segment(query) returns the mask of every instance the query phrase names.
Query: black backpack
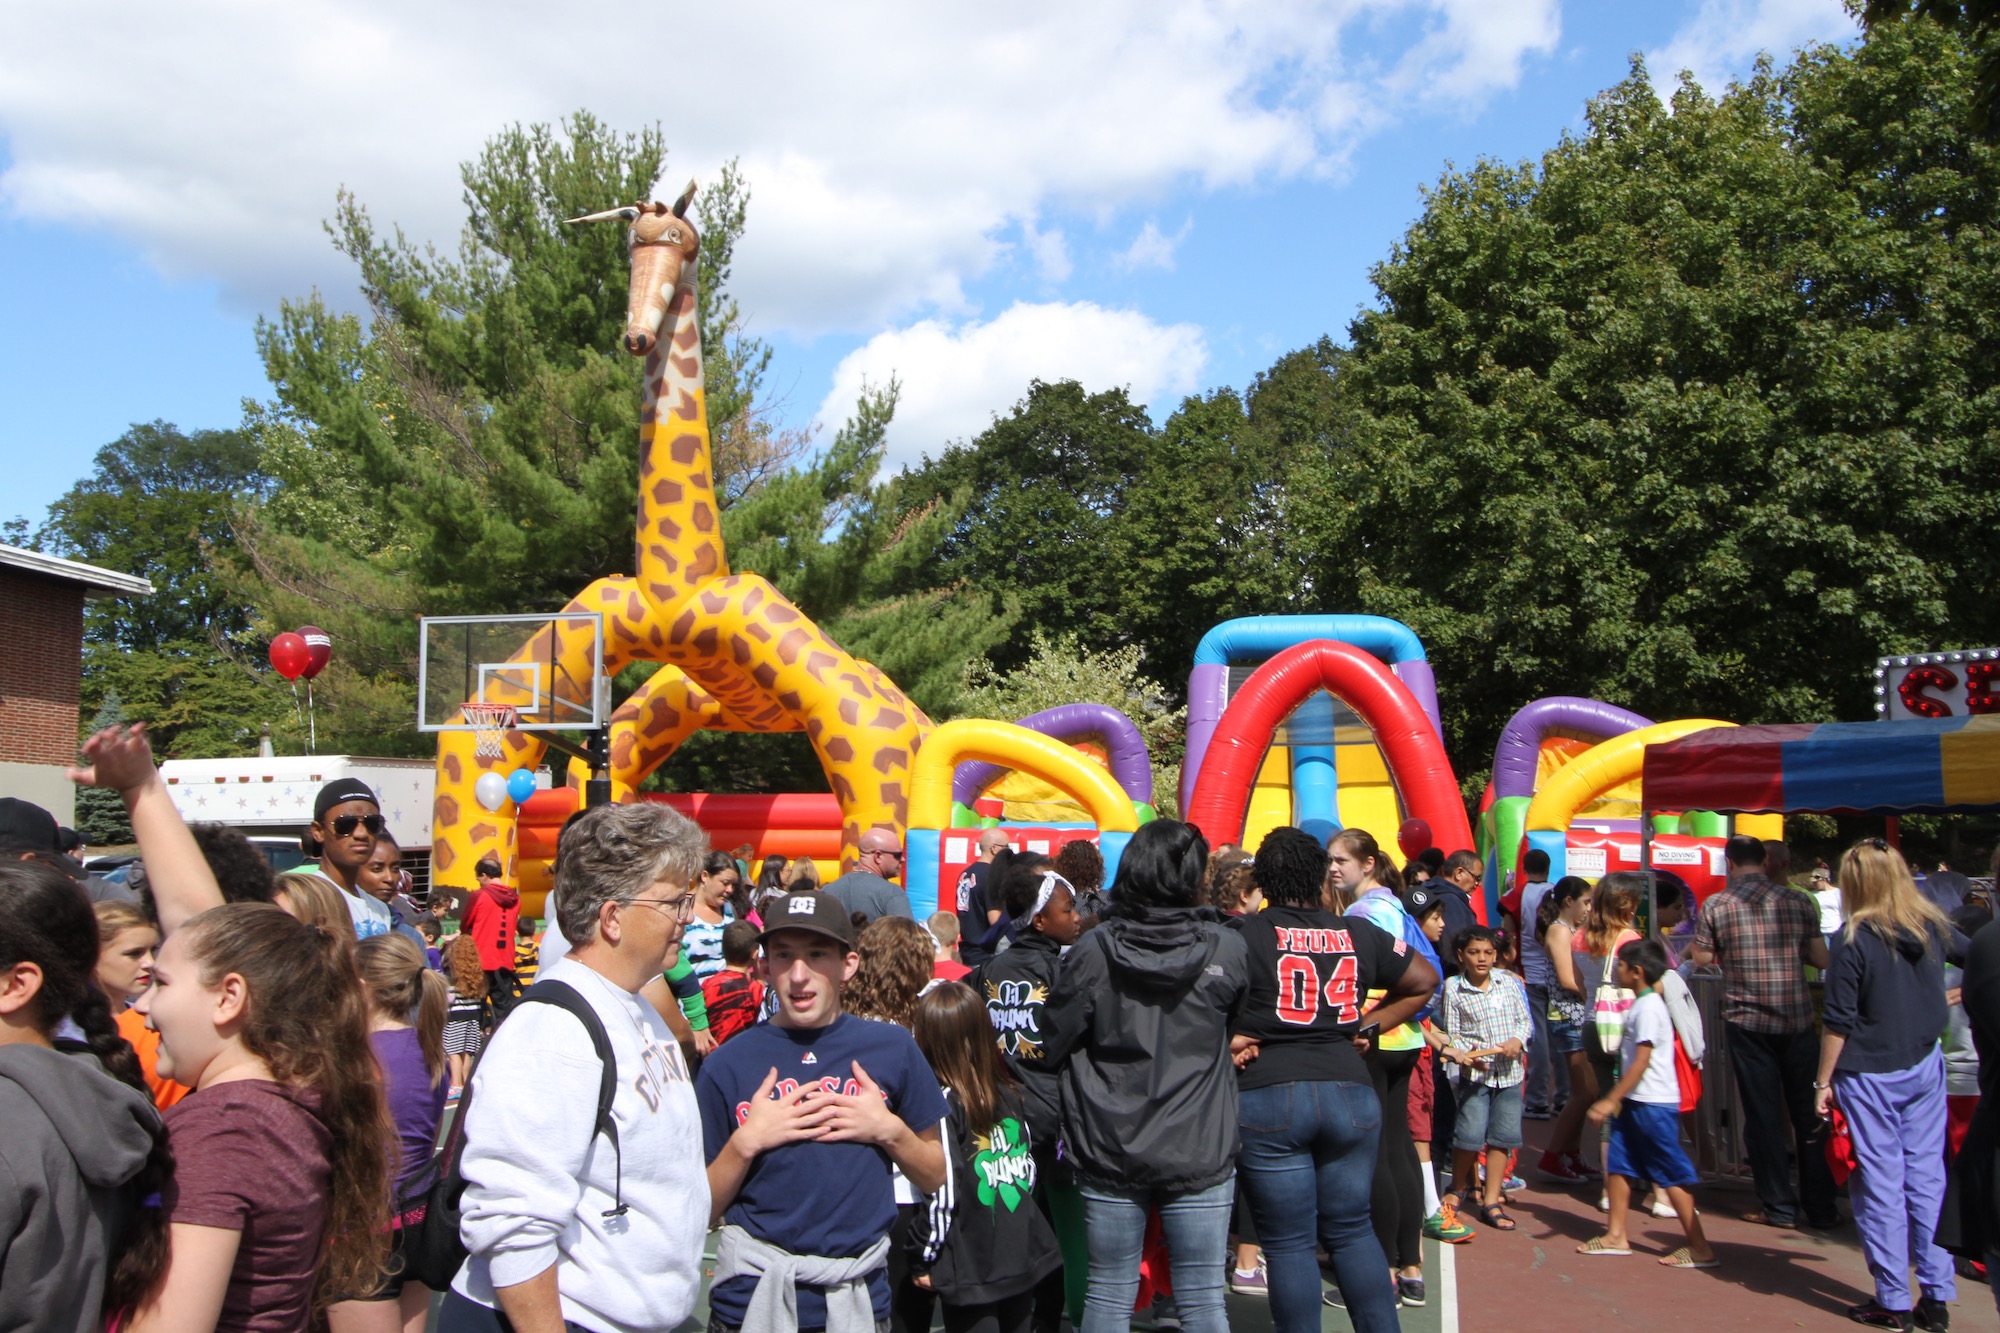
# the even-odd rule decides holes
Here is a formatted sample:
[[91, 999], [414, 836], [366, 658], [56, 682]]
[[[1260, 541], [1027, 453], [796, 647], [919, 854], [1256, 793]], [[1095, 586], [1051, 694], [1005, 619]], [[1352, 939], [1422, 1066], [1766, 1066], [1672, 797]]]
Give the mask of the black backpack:
[[[461, 1198], [467, 1184], [460, 1170], [465, 1131], [473, 1096], [472, 1076], [468, 1076], [452, 1126], [435, 1161], [436, 1177], [423, 1198], [424, 1216], [404, 1228], [404, 1276], [437, 1291], [447, 1291], [469, 1254], [460, 1236]], [[608, 1217], [626, 1213], [622, 1198], [622, 1152], [611, 1110], [617, 1086], [616, 1060], [606, 1030], [594, 1009], [577, 990], [562, 981], [543, 979], [525, 990], [515, 1004], [542, 1003], [556, 1006], [575, 1016], [587, 1031], [602, 1067], [594, 1132], [609, 1137], [616, 1156], [615, 1207], [604, 1214]]]

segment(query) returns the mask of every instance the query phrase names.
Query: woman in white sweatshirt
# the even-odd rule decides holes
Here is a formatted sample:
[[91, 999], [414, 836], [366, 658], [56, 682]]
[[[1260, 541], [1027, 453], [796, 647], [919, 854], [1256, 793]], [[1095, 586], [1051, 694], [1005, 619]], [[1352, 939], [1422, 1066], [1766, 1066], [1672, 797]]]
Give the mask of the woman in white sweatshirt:
[[662, 805], [639, 804], [593, 808], [564, 831], [558, 844], [555, 921], [571, 950], [539, 973], [540, 982], [562, 982], [583, 997], [601, 1024], [616, 1058], [616, 1093], [610, 1110], [617, 1140], [598, 1131], [596, 1117], [602, 1067], [582, 1020], [554, 1003], [521, 1003], [494, 1034], [468, 1088], [461, 1232], [470, 1254], [440, 1312], [439, 1333], [561, 1333], [565, 1321], [603, 1333], [665, 1333], [689, 1318], [695, 1306], [710, 1203], [698, 1109], [678, 1043], [639, 990], [659, 973], [687, 918], [706, 840], [698, 826]]

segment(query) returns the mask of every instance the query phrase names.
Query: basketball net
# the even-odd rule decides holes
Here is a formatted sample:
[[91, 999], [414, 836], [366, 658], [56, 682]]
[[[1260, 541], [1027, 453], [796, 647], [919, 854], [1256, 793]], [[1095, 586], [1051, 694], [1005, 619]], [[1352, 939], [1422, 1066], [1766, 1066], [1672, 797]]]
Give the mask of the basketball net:
[[475, 754], [483, 758], [498, 758], [503, 755], [505, 734], [515, 725], [518, 711], [511, 705], [467, 702], [460, 706], [462, 719], [475, 729], [476, 741]]

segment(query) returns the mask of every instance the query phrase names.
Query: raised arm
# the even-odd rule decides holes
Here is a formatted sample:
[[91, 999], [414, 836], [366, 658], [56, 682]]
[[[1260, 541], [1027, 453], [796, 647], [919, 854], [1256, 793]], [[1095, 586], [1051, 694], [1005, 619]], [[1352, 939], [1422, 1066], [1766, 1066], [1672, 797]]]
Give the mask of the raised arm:
[[161, 780], [143, 723], [106, 728], [85, 740], [82, 750], [85, 766], [68, 770], [68, 778], [79, 785], [118, 791], [125, 803], [158, 914], [161, 935], [171, 935], [185, 920], [225, 901], [213, 873]]

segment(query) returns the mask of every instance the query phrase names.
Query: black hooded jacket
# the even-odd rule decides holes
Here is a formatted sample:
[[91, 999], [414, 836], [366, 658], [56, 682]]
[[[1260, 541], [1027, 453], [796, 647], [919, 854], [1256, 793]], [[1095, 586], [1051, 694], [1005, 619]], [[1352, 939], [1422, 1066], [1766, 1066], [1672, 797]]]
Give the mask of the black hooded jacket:
[[1055, 992], [1044, 1009], [1049, 1062], [1060, 1070], [1065, 1142], [1079, 1176], [1109, 1185], [1188, 1192], [1212, 1186], [1229, 1176], [1238, 1150], [1237, 1086], [1229, 1051], [1230, 1030], [1248, 988], [1248, 954], [1242, 938], [1208, 908], [1151, 909], [1142, 917], [1114, 917], [1086, 934], [1067, 956]]
[[1028, 1121], [1038, 1148], [1053, 1151], [1062, 1127], [1059, 1080], [1047, 1056], [1048, 1029], [1045, 1011], [1063, 968], [1062, 947], [1035, 930], [1019, 932], [1011, 947], [984, 963], [968, 981], [985, 1003], [1006, 1064], [1021, 1085]]

